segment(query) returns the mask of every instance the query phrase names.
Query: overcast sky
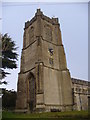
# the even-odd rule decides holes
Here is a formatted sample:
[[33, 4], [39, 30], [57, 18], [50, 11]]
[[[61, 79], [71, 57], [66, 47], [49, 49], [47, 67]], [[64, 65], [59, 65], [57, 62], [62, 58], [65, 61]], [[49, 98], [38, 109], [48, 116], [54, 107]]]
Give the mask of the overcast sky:
[[0, 1], [7, 2], [89, 2], [89, 0], [0, 0]]
[[6, 86], [3, 85], [2, 87], [6, 87], [8, 89], [17, 89], [17, 86], [18, 74], [20, 70], [20, 60], [22, 47], [23, 41], [23, 30], [25, 22], [31, 19], [35, 14], [37, 8], [41, 8], [41, 9], [46, 16], [53, 17], [53, 16], [59, 18], [60, 27], [62, 35], [62, 40], [63, 42], [66, 55], [68, 69], [70, 70], [71, 76], [72, 77], [81, 79], [88, 80], [88, 3], [66, 3], [68, 4], [62, 3], [63, 4], [51, 3], [37, 3], [33, 4], [29, 3], [24, 4], [20, 3], [18, 4], [12, 3], [14, 4], [3, 4], [2, 11], [2, 15], [3, 19], [2, 24], [2, 33], [8, 33], [11, 37], [16, 43], [16, 44], [19, 48], [18, 47], [19, 61], [16, 63], [18, 64], [18, 68], [16, 70], [10, 71], [12, 73], [6, 78], [4, 79], [8, 81], [8, 85]]

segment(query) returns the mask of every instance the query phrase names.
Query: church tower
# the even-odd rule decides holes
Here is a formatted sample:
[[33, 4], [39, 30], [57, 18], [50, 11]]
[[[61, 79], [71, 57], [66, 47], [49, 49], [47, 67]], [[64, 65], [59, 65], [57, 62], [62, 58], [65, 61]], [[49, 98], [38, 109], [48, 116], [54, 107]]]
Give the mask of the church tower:
[[58, 22], [58, 18], [52, 18], [52, 19], [44, 15], [43, 14], [40, 10], [41, 9], [37, 9], [37, 11], [35, 15], [31, 20], [26, 22], [25, 24], [23, 40], [23, 46], [21, 60], [21, 65], [20, 72], [18, 76], [17, 98], [16, 105], [16, 111], [26, 112], [41, 111], [48, 111], [57, 110], [63, 111], [72, 110], [73, 105], [72, 98], [71, 78], [70, 74], [68, 68], [67, 70], [66, 59], [64, 49], [62, 42], [60, 27], [59, 23]]

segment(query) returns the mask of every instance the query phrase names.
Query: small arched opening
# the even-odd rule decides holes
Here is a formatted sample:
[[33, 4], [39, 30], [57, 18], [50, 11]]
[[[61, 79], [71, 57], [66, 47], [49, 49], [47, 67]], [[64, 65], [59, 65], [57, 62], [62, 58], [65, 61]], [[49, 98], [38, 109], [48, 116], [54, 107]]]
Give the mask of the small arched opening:
[[36, 101], [36, 80], [34, 75], [31, 71], [28, 76], [27, 83], [27, 96], [28, 108], [30, 111], [31, 112], [35, 111]]

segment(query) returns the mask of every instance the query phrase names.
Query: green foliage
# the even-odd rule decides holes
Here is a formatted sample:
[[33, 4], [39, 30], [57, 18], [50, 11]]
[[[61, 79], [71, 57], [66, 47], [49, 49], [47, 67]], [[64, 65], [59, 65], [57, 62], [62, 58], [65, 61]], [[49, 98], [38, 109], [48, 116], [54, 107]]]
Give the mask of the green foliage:
[[[6, 34], [2, 35], [0, 35], [0, 39], [1, 37], [0, 42], [1, 44], [2, 42], [2, 49], [0, 49], [2, 54], [0, 57], [1, 62], [2, 60], [2, 65], [0, 69], [0, 71], [2, 74], [2, 80], [5, 76], [6, 77], [7, 74], [11, 74], [7, 72], [5, 72], [5, 69], [11, 69], [15, 68], [16, 70], [17, 66], [16, 62], [17, 60], [18, 54], [16, 52], [17, 48], [14, 41], [13, 42], [10, 36], [8, 36], [7, 32]], [[0, 83], [1, 85], [2, 83], [6, 84], [6, 81], [2, 82], [1, 80]]]
[[9, 90], [11, 91], [9, 91], [5, 89], [2, 89], [2, 95], [3, 93], [2, 100], [2, 105], [3, 109], [9, 109], [7, 110], [15, 109], [16, 101], [16, 92], [14, 91]]

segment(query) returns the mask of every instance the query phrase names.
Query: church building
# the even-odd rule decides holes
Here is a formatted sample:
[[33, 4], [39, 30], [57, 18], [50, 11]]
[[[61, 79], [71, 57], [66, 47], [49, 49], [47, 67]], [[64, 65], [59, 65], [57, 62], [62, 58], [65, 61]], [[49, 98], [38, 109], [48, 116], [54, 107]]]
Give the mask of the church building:
[[25, 112], [40, 112], [59, 111], [69, 111], [73, 110], [73, 106], [75, 106], [74, 101], [73, 89], [72, 88], [74, 81], [72, 82], [69, 70], [68, 70], [66, 62], [66, 58], [64, 48], [62, 41], [60, 26], [59, 21], [58, 23], [58, 18], [50, 18], [44, 15], [42, 11], [38, 8], [37, 11], [34, 16], [31, 20], [26, 22], [25, 24], [23, 40], [23, 46], [21, 58], [21, 63], [20, 72], [18, 76], [17, 98], [16, 105], [16, 111]]

